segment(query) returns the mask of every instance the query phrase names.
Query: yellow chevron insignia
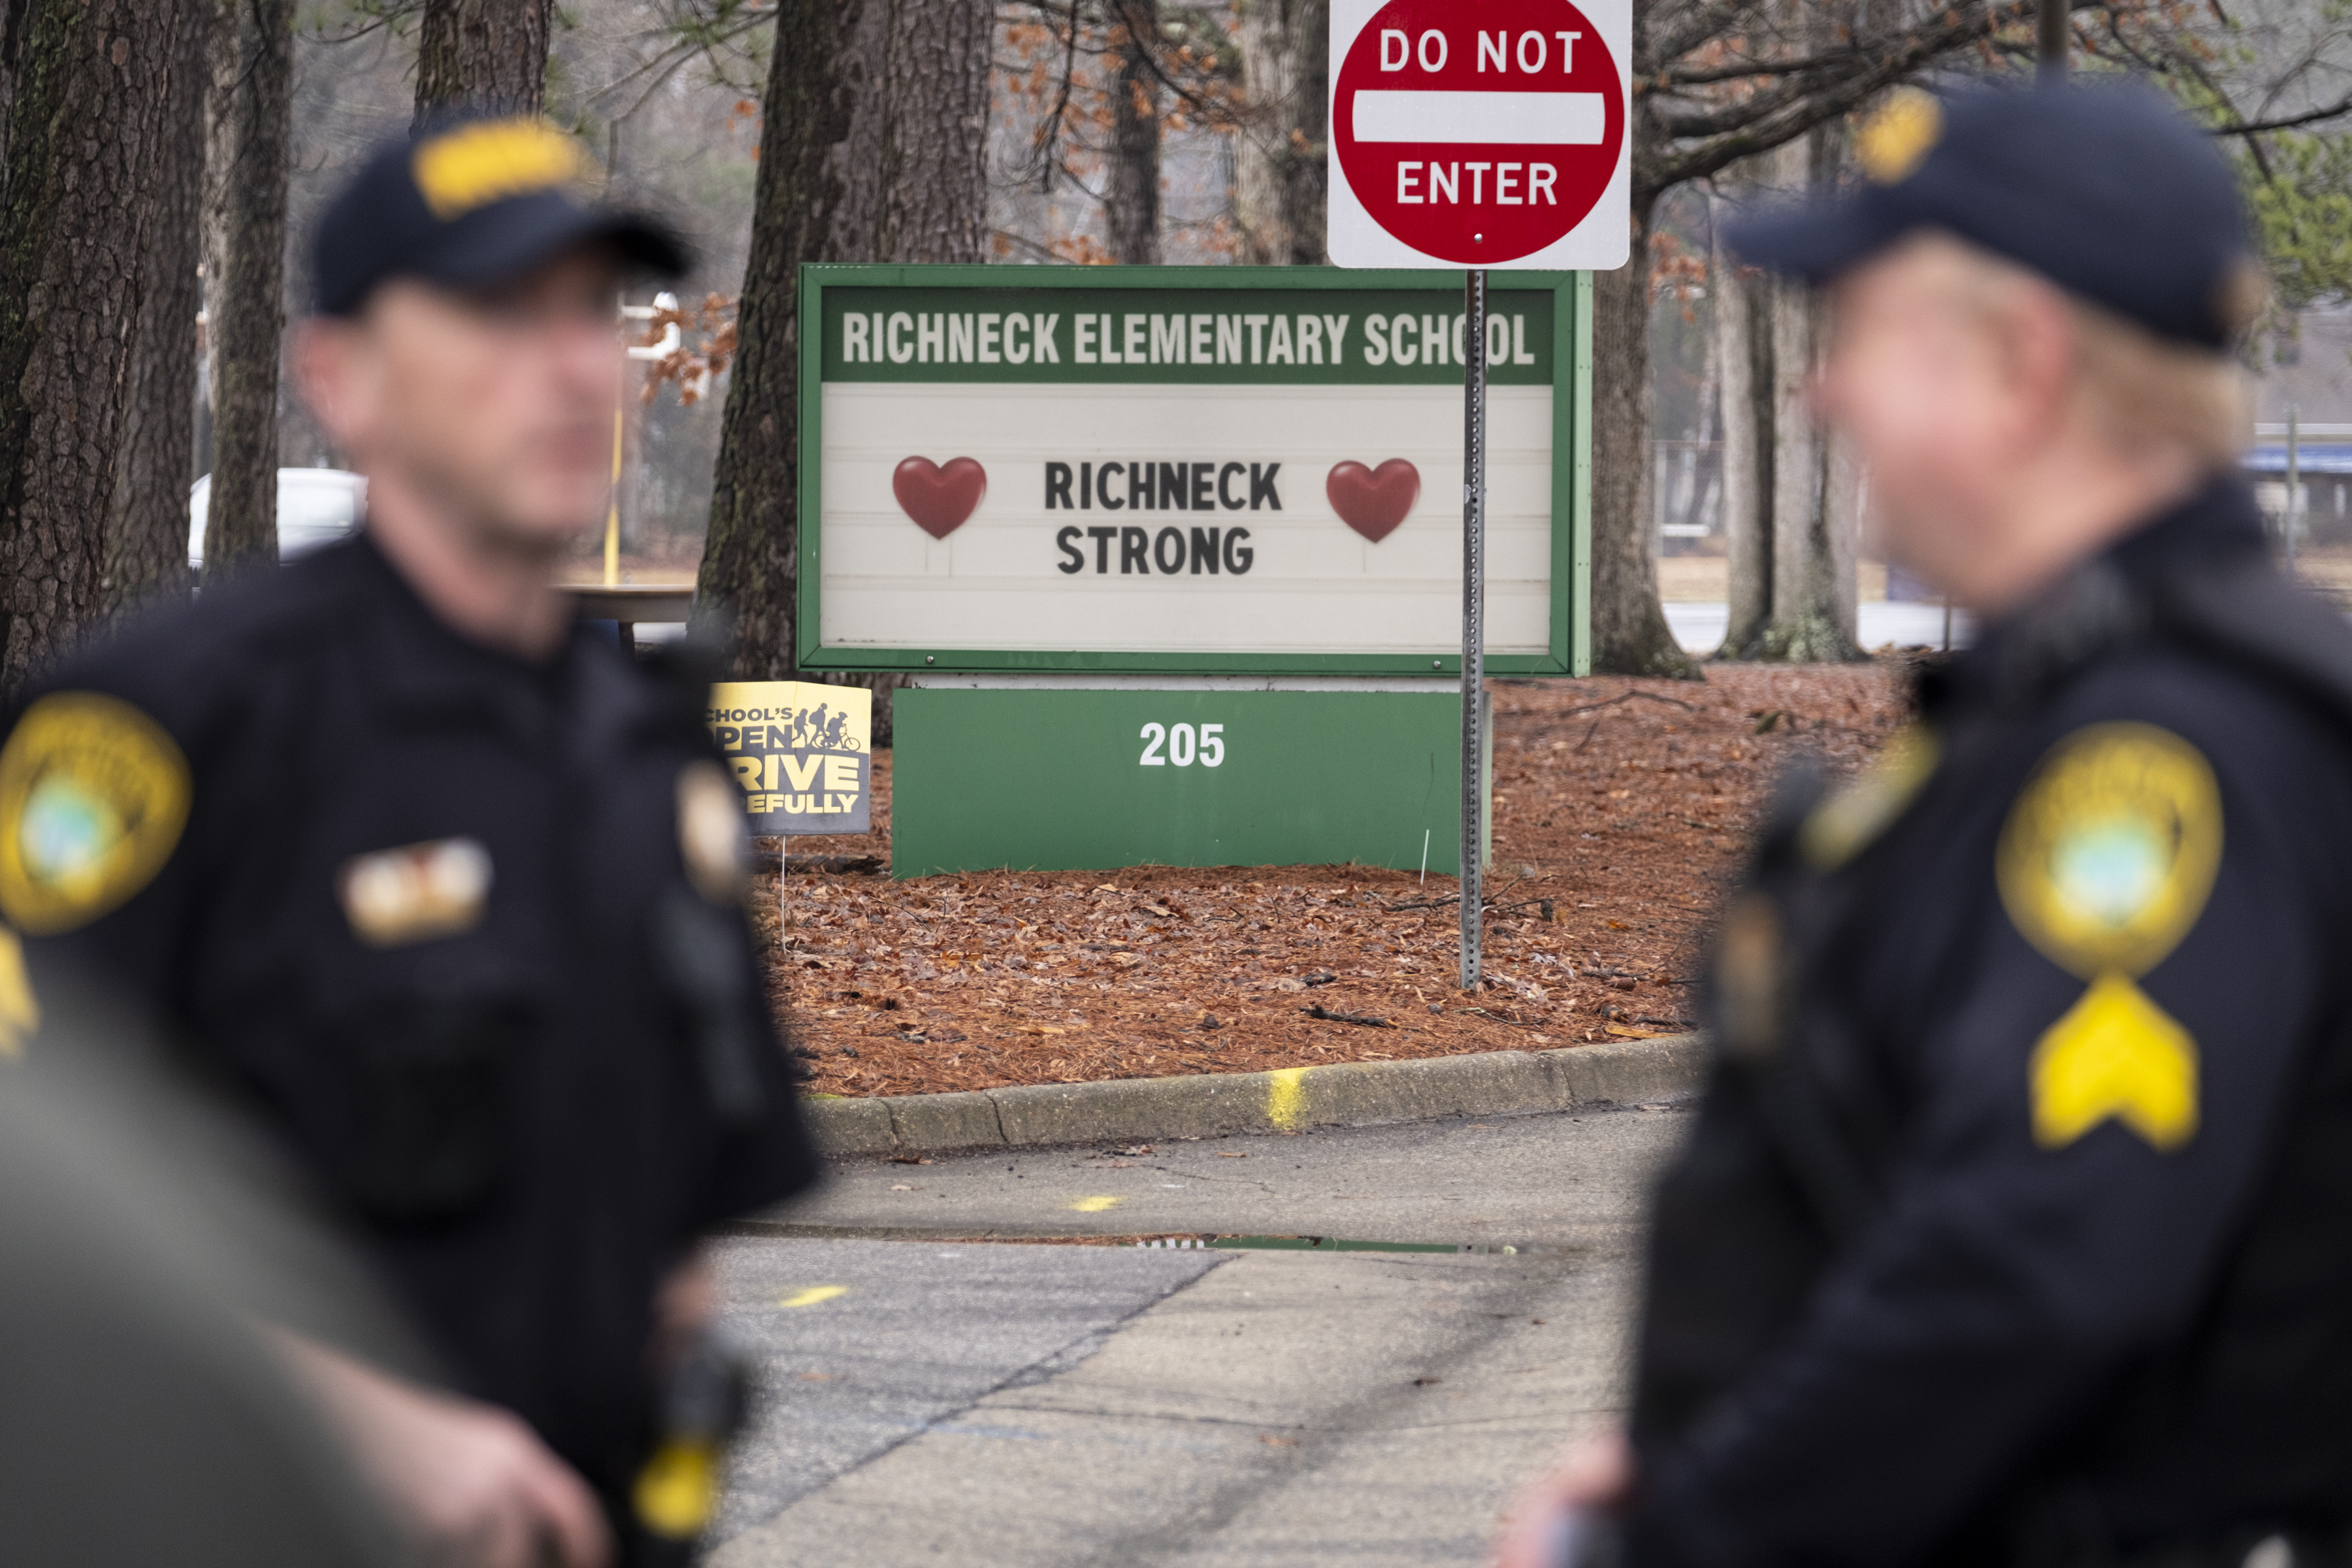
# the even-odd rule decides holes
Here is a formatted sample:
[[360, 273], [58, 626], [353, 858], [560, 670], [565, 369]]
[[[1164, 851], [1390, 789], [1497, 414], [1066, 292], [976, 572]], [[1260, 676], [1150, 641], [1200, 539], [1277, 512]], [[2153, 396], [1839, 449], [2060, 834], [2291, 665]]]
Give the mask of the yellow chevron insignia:
[[2030, 1064], [2034, 1138], [2044, 1150], [2063, 1148], [2112, 1116], [2162, 1152], [2179, 1149], [2194, 1136], [2199, 1122], [2198, 1054], [2192, 1037], [2127, 977], [2113, 973], [2095, 979], [2080, 999], [2037, 1042]]
[[2219, 789], [2210, 768], [2196, 748], [2167, 731], [2145, 724], [2113, 721], [2082, 728], [2055, 746], [2010, 813], [1995, 860], [1999, 888], [2009, 914], [2022, 935], [2053, 962], [2084, 980], [2113, 972], [2138, 977], [2160, 963], [2193, 928], [2210, 895], [2222, 853], [2223, 827]]
[[1819, 805], [1809, 816], [1801, 829], [1800, 847], [1809, 863], [1818, 871], [1835, 870], [1885, 832], [1902, 814], [1936, 769], [1940, 752], [1933, 731], [1915, 724], [1896, 733], [1882, 750], [1877, 760], [1853, 783]]

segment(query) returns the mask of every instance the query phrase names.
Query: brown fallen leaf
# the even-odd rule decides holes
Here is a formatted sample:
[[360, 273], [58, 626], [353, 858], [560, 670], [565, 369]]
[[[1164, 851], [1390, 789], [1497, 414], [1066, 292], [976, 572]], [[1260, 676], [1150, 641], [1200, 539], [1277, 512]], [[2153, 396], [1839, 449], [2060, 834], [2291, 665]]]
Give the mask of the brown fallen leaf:
[[1230, 1159], [1245, 1159], [1250, 1157], [1247, 1152], [1218, 1152], [1215, 1157]]
[[1295, 1437], [1264, 1433], [1259, 1439], [1263, 1445], [1276, 1447], [1297, 1447], [1300, 1440]]

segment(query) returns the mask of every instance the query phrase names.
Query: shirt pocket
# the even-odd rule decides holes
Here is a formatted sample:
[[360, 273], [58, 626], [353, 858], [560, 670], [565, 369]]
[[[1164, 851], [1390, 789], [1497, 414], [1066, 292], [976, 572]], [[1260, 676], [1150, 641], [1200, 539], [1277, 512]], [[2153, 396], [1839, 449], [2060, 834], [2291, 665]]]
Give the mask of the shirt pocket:
[[345, 1137], [331, 1154], [341, 1188], [363, 1213], [383, 1223], [429, 1226], [459, 1220], [490, 1205], [512, 1179], [523, 1131], [523, 1081], [540, 1011], [523, 984], [494, 965], [471, 964], [454, 975], [401, 963], [351, 987], [333, 1007], [327, 1035], [339, 1059]]

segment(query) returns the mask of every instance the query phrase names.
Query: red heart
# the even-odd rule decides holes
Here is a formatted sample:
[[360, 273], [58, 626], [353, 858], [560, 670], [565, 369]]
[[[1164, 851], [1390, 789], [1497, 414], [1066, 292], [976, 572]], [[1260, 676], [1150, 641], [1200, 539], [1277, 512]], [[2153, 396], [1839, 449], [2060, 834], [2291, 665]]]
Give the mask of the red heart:
[[1350, 528], [1369, 541], [1377, 543], [1402, 524], [1419, 497], [1420, 479], [1415, 466], [1403, 458], [1390, 458], [1372, 470], [1353, 460], [1343, 461], [1332, 468], [1327, 479], [1327, 496], [1335, 510]]
[[985, 495], [987, 478], [982, 464], [968, 457], [956, 457], [941, 467], [922, 457], [910, 457], [902, 461], [894, 471], [891, 488], [899, 505], [916, 523], [935, 539], [943, 539], [969, 520]]

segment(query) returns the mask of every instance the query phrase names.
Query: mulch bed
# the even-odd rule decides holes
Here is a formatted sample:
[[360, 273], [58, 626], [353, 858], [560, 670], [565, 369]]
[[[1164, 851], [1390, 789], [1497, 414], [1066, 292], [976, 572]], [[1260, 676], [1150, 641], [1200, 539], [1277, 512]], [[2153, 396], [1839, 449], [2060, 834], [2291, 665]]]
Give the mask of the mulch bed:
[[772, 960], [771, 988], [822, 1094], [861, 1096], [1282, 1068], [1562, 1046], [1687, 1027], [1695, 952], [1777, 773], [1801, 748], [1841, 773], [1857, 768], [1903, 720], [1902, 668], [1886, 659], [1846, 667], [1712, 666], [1706, 684], [1610, 679], [1496, 683], [1496, 816], [1483, 991], [1461, 993], [1453, 879], [1356, 867], [1144, 868], [1093, 872], [980, 872], [898, 881], [854, 868], [887, 863], [889, 756], [877, 755], [873, 835], [790, 840], [790, 874], [761, 877], [753, 913]]

